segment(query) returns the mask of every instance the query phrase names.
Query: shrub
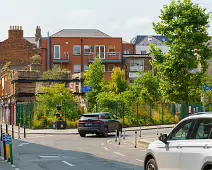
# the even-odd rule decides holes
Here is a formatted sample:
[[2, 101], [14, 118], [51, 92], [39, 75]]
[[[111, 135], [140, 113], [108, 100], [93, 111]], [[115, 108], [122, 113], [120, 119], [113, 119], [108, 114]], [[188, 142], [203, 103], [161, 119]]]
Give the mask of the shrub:
[[33, 129], [43, 129], [44, 127], [44, 122], [39, 120], [34, 120], [33, 123]]
[[78, 122], [79, 121], [73, 121], [67, 120], [67, 128], [77, 128]]

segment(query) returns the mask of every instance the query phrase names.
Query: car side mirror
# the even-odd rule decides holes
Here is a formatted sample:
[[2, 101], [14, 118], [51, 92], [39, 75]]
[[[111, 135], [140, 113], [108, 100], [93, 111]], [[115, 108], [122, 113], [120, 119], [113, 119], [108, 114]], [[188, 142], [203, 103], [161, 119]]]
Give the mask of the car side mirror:
[[168, 138], [167, 134], [161, 134], [158, 139], [160, 140], [158, 141], [161, 141], [166, 144], [167, 144], [167, 138]]

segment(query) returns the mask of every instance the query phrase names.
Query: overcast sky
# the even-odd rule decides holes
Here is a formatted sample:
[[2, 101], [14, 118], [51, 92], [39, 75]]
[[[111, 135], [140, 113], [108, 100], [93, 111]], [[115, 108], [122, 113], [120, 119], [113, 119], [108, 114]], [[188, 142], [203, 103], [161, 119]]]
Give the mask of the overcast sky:
[[[143, 35], [149, 35], [156, 34], [152, 28], [152, 22], [158, 21], [158, 17], [160, 14], [160, 10], [165, 4], [169, 4], [172, 0], [2, 0], [0, 7], [1, 24], [0, 31], [0, 41], [6, 39], [8, 35], [7, 31], [8, 31], [10, 25], [15, 26], [23, 26], [25, 36], [34, 36], [36, 27], [37, 25], [41, 26], [43, 36], [46, 36], [48, 31], [52, 34], [64, 28], [93, 28], [98, 29], [112, 36], [119, 37], [123, 37], [124, 40], [128, 41], [138, 34]], [[212, 0], [193, 0], [193, 2], [198, 3], [204, 7], [209, 11], [212, 11]], [[209, 30], [210, 35], [212, 35], [212, 27]]]

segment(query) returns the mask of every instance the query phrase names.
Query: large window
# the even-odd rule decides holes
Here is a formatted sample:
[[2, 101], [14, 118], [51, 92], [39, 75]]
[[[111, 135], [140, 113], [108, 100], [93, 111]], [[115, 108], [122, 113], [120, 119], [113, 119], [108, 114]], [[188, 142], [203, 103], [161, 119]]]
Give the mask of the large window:
[[84, 71], [87, 71], [89, 69], [89, 65], [84, 65]]
[[74, 73], [78, 73], [81, 72], [81, 65], [74, 65]]
[[54, 45], [54, 59], [60, 59], [60, 45]]
[[105, 46], [95, 46], [95, 49], [96, 57], [98, 57], [102, 59], [105, 59]]
[[108, 71], [111, 72], [112, 72], [115, 66], [114, 64], [109, 64], [108, 67]]
[[144, 71], [144, 60], [142, 59], [131, 59], [130, 62], [130, 71]]
[[90, 55], [91, 53], [91, 46], [85, 45], [84, 48], [84, 55]]
[[75, 45], [74, 48], [74, 55], [80, 55], [81, 53], [81, 46], [77, 45]]
[[124, 50], [124, 54], [130, 54], [130, 50]]
[[109, 45], [108, 51], [109, 53], [109, 55], [116, 55], [116, 50], [114, 45]]

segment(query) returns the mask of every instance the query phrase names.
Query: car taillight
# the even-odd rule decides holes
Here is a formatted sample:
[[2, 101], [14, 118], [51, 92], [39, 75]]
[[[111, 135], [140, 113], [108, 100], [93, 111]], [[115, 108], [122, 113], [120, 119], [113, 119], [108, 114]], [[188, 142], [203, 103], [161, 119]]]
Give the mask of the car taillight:
[[85, 124], [85, 122], [81, 121], [79, 121], [78, 124]]
[[103, 121], [99, 120], [98, 119], [97, 124], [101, 124], [102, 122]]

